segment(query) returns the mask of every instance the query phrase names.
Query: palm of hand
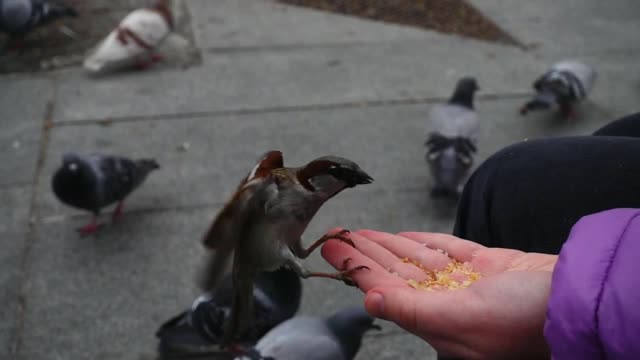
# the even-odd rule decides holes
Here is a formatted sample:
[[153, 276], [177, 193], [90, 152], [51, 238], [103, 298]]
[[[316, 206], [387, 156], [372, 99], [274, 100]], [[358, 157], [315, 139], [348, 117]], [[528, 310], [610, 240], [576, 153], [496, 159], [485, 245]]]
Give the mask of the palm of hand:
[[[469, 359], [532, 358], [549, 358], [542, 332], [553, 267], [557, 257], [552, 255], [529, 253], [508, 249], [490, 248], [448, 235], [428, 233], [402, 233], [397, 235], [364, 230], [350, 234], [356, 248], [333, 240], [323, 247], [323, 255], [333, 266], [340, 268], [345, 258], [351, 258], [350, 266], [365, 265], [371, 269], [353, 273], [353, 277], [361, 290], [366, 293], [365, 306], [372, 315], [395, 322], [406, 330], [426, 340], [440, 353]], [[421, 280], [427, 276], [424, 270], [403, 260], [405, 257], [421, 264], [425, 270], [441, 270], [454, 259], [461, 262], [469, 262], [473, 270], [483, 277], [465, 289], [453, 290], [427, 291], [413, 288], [406, 283], [410, 279]], [[382, 298], [384, 305], [380, 306]]]

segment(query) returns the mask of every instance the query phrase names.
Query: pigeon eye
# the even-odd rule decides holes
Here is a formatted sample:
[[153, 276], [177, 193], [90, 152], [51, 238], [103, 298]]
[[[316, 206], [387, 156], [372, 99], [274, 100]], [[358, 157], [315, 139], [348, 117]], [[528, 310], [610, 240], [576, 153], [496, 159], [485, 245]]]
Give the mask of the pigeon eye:
[[68, 169], [73, 172], [77, 171], [78, 169], [78, 165], [76, 163], [72, 163], [68, 165]]
[[469, 157], [462, 155], [460, 155], [459, 153], [458, 158], [462, 163], [462, 164], [466, 165], [470, 165], [471, 163], [471, 159]]

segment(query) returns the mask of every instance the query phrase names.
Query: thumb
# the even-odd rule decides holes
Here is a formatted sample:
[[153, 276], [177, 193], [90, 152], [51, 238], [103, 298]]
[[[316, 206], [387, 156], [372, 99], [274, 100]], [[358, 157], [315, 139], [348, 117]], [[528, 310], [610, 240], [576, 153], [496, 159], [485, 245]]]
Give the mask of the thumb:
[[370, 315], [386, 320], [394, 322], [408, 331], [415, 333], [418, 329], [419, 323], [426, 323], [428, 321], [423, 310], [431, 305], [426, 303], [428, 296], [422, 296], [414, 290], [404, 286], [387, 286], [385, 287], [376, 287], [367, 292], [365, 299], [365, 308]]

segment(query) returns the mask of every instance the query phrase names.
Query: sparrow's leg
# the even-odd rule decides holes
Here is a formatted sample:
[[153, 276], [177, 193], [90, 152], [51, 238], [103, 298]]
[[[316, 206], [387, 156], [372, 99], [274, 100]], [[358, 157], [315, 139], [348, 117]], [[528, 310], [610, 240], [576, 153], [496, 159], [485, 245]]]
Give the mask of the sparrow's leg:
[[85, 236], [93, 234], [95, 234], [98, 230], [100, 226], [98, 223], [98, 218], [95, 214], [91, 222], [87, 225], [81, 228], [80, 228], [76, 230], [81, 234], [79, 235]]
[[304, 259], [308, 257], [315, 249], [327, 241], [331, 239], [337, 239], [350, 245], [355, 248], [355, 246], [352, 240], [345, 236], [350, 231], [345, 229], [338, 232], [334, 234], [326, 234], [316, 241], [308, 248], [304, 249], [300, 241], [295, 244], [291, 249], [298, 258]]
[[289, 261], [289, 267], [297, 273], [301, 277], [305, 279], [307, 278], [314, 277], [328, 278], [337, 280], [342, 281], [347, 285], [352, 286], [357, 286], [357, 284], [352, 280], [351, 276], [354, 272], [365, 269], [370, 270], [370, 268], [366, 266], [357, 266], [348, 270], [348, 264], [351, 260], [351, 258], [346, 258], [343, 262], [342, 266], [340, 271], [336, 273], [329, 273], [309, 271], [296, 261]]
[[118, 221], [121, 217], [123, 212], [123, 204], [124, 206], [123, 200], [119, 202], [118, 203], [113, 213], [112, 218], [112, 223], [114, 223]]

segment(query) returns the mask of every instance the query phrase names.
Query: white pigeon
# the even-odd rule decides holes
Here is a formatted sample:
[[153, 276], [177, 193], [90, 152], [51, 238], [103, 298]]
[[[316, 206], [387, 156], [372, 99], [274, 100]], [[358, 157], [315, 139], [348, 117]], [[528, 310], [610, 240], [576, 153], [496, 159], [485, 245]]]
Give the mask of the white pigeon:
[[135, 10], [127, 15], [113, 31], [93, 49], [82, 64], [89, 72], [94, 74], [121, 69], [133, 66], [144, 68], [161, 59], [160, 55], [156, 54], [155, 51], [171, 33], [173, 26], [173, 16], [165, 0], [157, 0], [152, 6]]

